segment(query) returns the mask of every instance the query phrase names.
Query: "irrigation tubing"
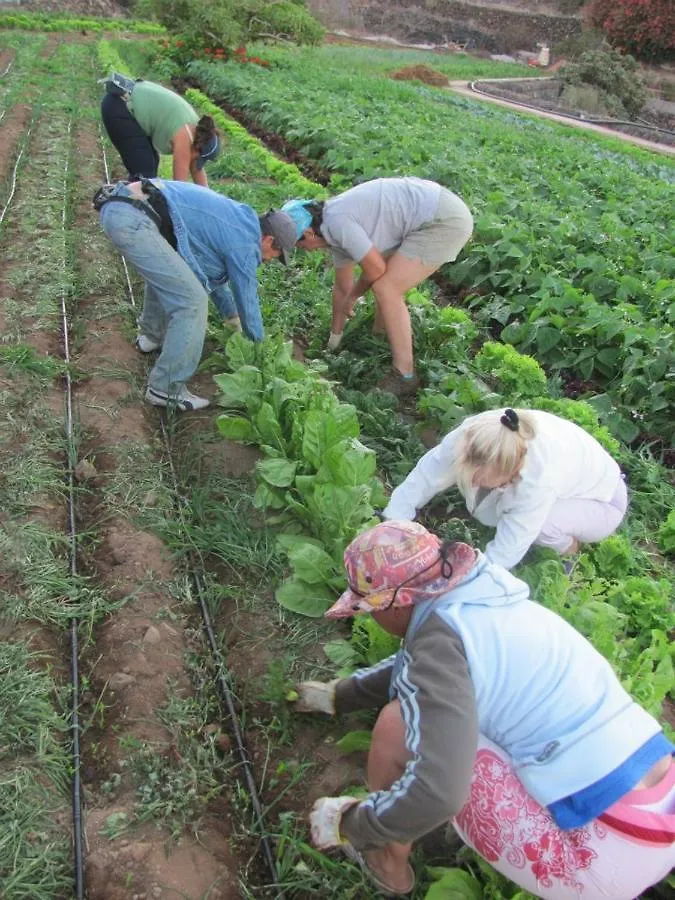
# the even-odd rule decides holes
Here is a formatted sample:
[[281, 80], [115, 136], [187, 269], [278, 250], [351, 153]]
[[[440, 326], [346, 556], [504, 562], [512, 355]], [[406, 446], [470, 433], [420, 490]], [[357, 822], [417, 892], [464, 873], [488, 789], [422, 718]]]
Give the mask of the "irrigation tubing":
[[[270, 836], [264, 826], [264, 815], [256, 784], [251, 760], [240, 725], [237, 707], [231, 686], [232, 677], [218, 645], [211, 616], [206, 602], [203, 580], [197, 572], [194, 562], [188, 558], [187, 572], [188, 576], [187, 589], [188, 599], [193, 603], [197, 601], [201, 613], [204, 629], [216, 674], [216, 683], [221, 702], [226, 709], [241, 765], [244, 779], [259, 831], [260, 852], [271, 877], [271, 881], [267, 886], [275, 886], [278, 882], [278, 872]], [[185, 503], [180, 497], [179, 483], [171, 451], [171, 445], [164, 414], [160, 418], [161, 428], [173, 481], [174, 493], [179, 504]], [[122, 257], [130, 306], [135, 310], [136, 302], [126, 260]], [[109, 181], [110, 176], [102, 133], [100, 133], [105, 180]], [[277, 892], [274, 900], [283, 900], [283, 893]]]
[[0, 212], [0, 225], [3, 222], [16, 190], [18, 168], [20, 164], [21, 159], [28, 144], [28, 140], [34, 124], [34, 119], [24, 135], [24, 141], [20, 151], [17, 156], [12, 172], [10, 191], [9, 195], [4, 206]]
[[514, 105], [535, 111], [548, 113], [578, 122], [607, 126], [626, 126], [655, 131], [675, 138], [675, 132], [654, 125], [620, 120], [584, 117], [542, 107], [509, 98], [477, 87], [478, 82], [470, 81], [469, 86], [470, 90], [476, 94], [504, 101]]
[[[206, 599], [203, 582], [197, 571], [193, 561], [189, 561], [188, 566], [189, 575], [188, 592], [190, 599], [194, 602], [190, 582], [194, 585], [213, 662], [216, 670], [218, 691], [228, 713], [247, 788], [260, 834], [261, 853], [272, 878], [272, 883], [277, 884], [278, 873], [269, 835], [264, 829], [264, 816], [255, 781], [251, 761], [240, 725], [235, 701], [231, 687], [231, 676], [218, 645]], [[179, 481], [175, 469], [171, 452], [171, 444], [166, 424], [166, 417], [163, 413], [160, 419], [162, 433], [172, 476], [174, 491], [178, 503], [186, 503], [180, 497]], [[278, 893], [275, 900], [282, 900], [283, 894]]]
[[[71, 673], [71, 729], [73, 768], [72, 791], [72, 817], [73, 825], [75, 900], [84, 900], [83, 837], [79, 709], [80, 702], [79, 689], [79, 664], [78, 621], [72, 616], [70, 623]], [[64, 286], [61, 291], [61, 316], [63, 347], [63, 355], [66, 365], [64, 380], [65, 396], [65, 423], [68, 463], [68, 535], [71, 579], [77, 577], [77, 536], [75, 510], [75, 491], [74, 470], [77, 460], [74, 433], [73, 403], [67, 298], [67, 290]], [[67, 128], [68, 147], [64, 168], [62, 215], [61, 219], [63, 239], [63, 262], [64, 276], [67, 266], [67, 218], [70, 142], [72, 124], [69, 120]]]

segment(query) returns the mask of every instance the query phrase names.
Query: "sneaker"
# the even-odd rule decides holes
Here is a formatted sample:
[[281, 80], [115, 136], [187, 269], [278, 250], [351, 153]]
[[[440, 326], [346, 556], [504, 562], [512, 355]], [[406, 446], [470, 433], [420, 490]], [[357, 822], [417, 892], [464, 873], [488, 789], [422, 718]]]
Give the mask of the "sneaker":
[[420, 379], [414, 374], [406, 377], [397, 371], [393, 371], [378, 382], [377, 387], [380, 391], [385, 391], [399, 397], [409, 396], [417, 393], [420, 386]]
[[139, 334], [136, 339], [135, 344], [138, 350], [144, 353], [150, 353], [161, 348], [161, 343], [154, 340], [143, 334]]
[[148, 387], [145, 396], [146, 401], [155, 406], [161, 407], [174, 406], [181, 411], [193, 411], [205, 408], [209, 406], [209, 400], [193, 394], [183, 385], [175, 396], [170, 396], [164, 392]]

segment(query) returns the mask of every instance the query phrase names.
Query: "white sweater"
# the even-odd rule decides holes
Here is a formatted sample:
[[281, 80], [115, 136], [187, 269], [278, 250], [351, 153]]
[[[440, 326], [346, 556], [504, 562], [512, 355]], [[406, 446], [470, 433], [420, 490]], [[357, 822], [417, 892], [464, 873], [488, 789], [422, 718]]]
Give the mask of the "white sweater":
[[[484, 525], [496, 527], [495, 538], [487, 545], [485, 553], [488, 559], [509, 569], [519, 562], [538, 535], [556, 501], [571, 498], [609, 502], [617, 489], [621, 475], [618, 465], [594, 438], [577, 425], [547, 412], [532, 410], [536, 432], [534, 439], [530, 441], [519, 477], [512, 483], [485, 493], [474, 487], [464, 499], [469, 512]], [[432, 497], [456, 484], [455, 461], [463, 431], [486, 412], [467, 419], [424, 456], [400, 486], [395, 489], [383, 514], [386, 519], [413, 520], [416, 514]]]

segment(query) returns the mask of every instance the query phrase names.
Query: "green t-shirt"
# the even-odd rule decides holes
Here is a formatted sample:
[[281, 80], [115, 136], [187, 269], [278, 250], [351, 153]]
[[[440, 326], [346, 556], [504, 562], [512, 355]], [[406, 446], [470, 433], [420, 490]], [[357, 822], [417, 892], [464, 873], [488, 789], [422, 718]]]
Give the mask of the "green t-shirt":
[[140, 81], [135, 85], [128, 104], [129, 108], [137, 122], [150, 138], [156, 150], [161, 154], [172, 154], [171, 142], [175, 134], [186, 124], [197, 124], [199, 117], [187, 101], [172, 91], [158, 84], [147, 81]]

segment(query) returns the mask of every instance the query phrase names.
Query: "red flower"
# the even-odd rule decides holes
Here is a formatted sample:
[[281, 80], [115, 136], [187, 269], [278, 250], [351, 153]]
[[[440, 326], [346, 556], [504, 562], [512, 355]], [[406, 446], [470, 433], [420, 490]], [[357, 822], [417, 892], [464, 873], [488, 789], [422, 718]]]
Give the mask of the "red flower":
[[211, 49], [207, 47], [203, 49], [205, 54], [209, 54], [211, 53]]

